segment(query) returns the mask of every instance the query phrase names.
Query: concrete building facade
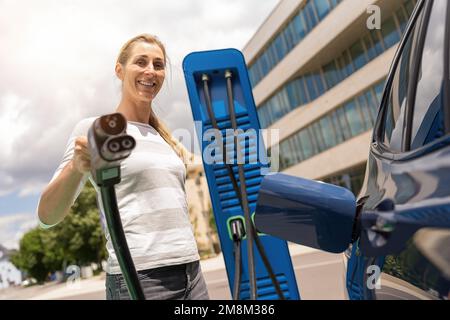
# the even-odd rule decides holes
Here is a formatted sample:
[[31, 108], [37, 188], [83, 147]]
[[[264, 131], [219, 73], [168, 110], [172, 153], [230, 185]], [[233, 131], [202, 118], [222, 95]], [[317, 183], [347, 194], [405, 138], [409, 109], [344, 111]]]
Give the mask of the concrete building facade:
[[[372, 128], [377, 114], [385, 80], [394, 54], [417, 0], [281, 0], [242, 51], [246, 59], [261, 127], [267, 129], [278, 129], [280, 138], [278, 147], [280, 156], [279, 171], [303, 177], [325, 181], [344, 186], [357, 193], [363, 181]], [[267, 142], [269, 151], [277, 145], [273, 142]]]
[[187, 174], [185, 186], [190, 220], [193, 226], [194, 233], [200, 255], [205, 258], [214, 256], [220, 252], [220, 247], [217, 232], [214, 227], [214, 223], [209, 191], [201, 160], [193, 155], [191, 155], [197, 159], [192, 158], [190, 163], [187, 167]]

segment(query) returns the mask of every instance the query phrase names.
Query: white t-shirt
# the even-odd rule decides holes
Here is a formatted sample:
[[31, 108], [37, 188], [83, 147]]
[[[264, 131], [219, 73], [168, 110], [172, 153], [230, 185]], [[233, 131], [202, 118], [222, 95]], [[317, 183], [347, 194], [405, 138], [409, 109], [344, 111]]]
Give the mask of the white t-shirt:
[[[128, 121], [127, 133], [135, 138], [136, 146], [129, 157], [121, 162], [121, 182], [115, 186], [117, 202], [125, 234], [130, 252], [137, 270], [142, 270], [164, 266], [193, 262], [200, 259], [191, 223], [190, 224], [185, 188], [186, 169], [183, 162], [154, 128], [149, 125]], [[72, 203], [73, 204], [89, 178], [97, 192], [97, 201], [101, 215], [102, 226], [107, 240], [107, 250], [109, 254], [106, 273], [117, 274], [121, 272], [106, 225], [106, 221], [99, 188], [92, 179], [92, 175], [89, 171], [83, 177]], [[51, 181], [55, 179], [73, 157], [74, 152], [75, 138], [79, 136], [86, 136], [91, 125], [96, 118], [92, 117], [80, 121], [75, 127], [70, 137], [62, 160]]]

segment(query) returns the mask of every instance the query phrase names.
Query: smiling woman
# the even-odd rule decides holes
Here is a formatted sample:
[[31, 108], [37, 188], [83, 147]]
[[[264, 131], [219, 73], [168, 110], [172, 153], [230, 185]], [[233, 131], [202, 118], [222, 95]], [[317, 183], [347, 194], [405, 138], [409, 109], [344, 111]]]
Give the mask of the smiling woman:
[[[121, 49], [116, 64], [116, 75], [122, 82], [122, 100], [117, 111], [125, 114], [126, 120], [146, 123], [145, 119], [148, 119], [148, 124], [155, 128], [161, 136], [177, 153], [185, 161], [187, 161], [185, 151], [179, 142], [173, 139], [166, 127], [156, 116], [152, 108], [148, 108], [146, 104], [148, 100], [152, 101], [156, 96], [161, 88], [164, 81], [167, 61], [167, 54], [164, 46], [158, 38], [151, 35], [143, 34], [130, 39]], [[133, 95], [142, 107], [137, 108], [132, 111], [127, 108], [127, 99], [133, 99]], [[146, 115], [150, 110], [150, 116]], [[134, 115], [129, 113], [134, 111]]]
[[[116, 75], [122, 82], [122, 97], [116, 111], [121, 113], [128, 121], [127, 133], [136, 139], [136, 147], [131, 155], [121, 163], [121, 182], [115, 186], [118, 206], [127, 242], [145, 295], [147, 299], [209, 299], [199, 262], [199, 255], [187, 209], [185, 186], [187, 153], [179, 142], [174, 139], [152, 110], [152, 102], [160, 90], [164, 82], [167, 57], [164, 46], [154, 35], [142, 34], [128, 41], [122, 48], [116, 62], [115, 71]], [[66, 216], [88, 178], [97, 191], [97, 203], [102, 204], [101, 193], [91, 175], [90, 155], [86, 135], [95, 118], [82, 119], [73, 130], [62, 161], [49, 184], [42, 194], [37, 209], [42, 228], [48, 228], [56, 224]], [[107, 228], [104, 228], [109, 256], [107, 265], [106, 294], [108, 299], [126, 299], [130, 298]], [[104, 209], [99, 206], [103, 222], [105, 218]]]

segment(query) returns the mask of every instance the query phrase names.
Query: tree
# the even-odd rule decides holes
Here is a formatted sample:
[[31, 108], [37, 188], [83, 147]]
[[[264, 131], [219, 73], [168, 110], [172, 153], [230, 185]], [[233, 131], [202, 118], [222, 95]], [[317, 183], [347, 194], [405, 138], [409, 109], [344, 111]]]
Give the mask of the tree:
[[20, 241], [20, 250], [11, 256], [11, 261], [15, 266], [36, 279], [40, 283], [46, 280], [49, 270], [49, 266], [45, 264], [44, 259], [46, 252], [42, 237], [42, 230], [35, 228], [25, 234]]
[[72, 207], [68, 216], [60, 223], [56, 226], [47, 230], [43, 230], [39, 228], [32, 229], [23, 236], [20, 242], [20, 247], [18, 252], [12, 256], [11, 260], [14, 265], [40, 282], [45, 281], [48, 274], [59, 270], [64, 271], [67, 265], [75, 264], [80, 266], [87, 265], [94, 263], [100, 264], [105, 259], [107, 255], [105, 244], [105, 238], [101, 227], [99, 215], [96, 202], [96, 194], [95, 190], [91, 184], [87, 183]]
[[67, 264], [87, 265], [93, 262], [99, 264], [107, 257], [104, 237], [100, 222], [100, 217], [96, 202], [96, 192], [92, 185], [88, 183], [74, 204], [71, 209], [71, 214], [65, 219], [63, 223], [59, 224], [54, 230], [59, 234], [58, 239], [63, 246], [65, 253], [65, 259]]

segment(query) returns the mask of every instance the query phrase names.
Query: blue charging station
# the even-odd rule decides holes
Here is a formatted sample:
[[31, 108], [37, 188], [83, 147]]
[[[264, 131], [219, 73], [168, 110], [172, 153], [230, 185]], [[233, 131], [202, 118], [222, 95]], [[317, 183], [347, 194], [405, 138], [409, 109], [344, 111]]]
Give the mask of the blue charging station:
[[[288, 299], [300, 299], [293, 266], [286, 241], [264, 234], [256, 232], [254, 243], [249, 246], [247, 242], [252, 233], [246, 228], [242, 240], [241, 253], [237, 252], [234, 229], [238, 225], [247, 225], [245, 210], [246, 206], [253, 219], [261, 182], [266, 174], [270, 171], [265, 154], [264, 142], [261, 137], [259, 122], [244, 57], [241, 52], [235, 49], [225, 49], [190, 53], [184, 58], [183, 67], [191, 107], [202, 152], [203, 164], [211, 198], [213, 210], [225, 263], [230, 289], [238, 295], [238, 299], [252, 299], [251, 288], [256, 282], [256, 299], [263, 300], [283, 298]], [[234, 129], [241, 133], [236, 137], [243, 156], [240, 167], [238, 158], [239, 152], [228, 148], [229, 144], [235, 147], [230, 131]], [[222, 135], [209, 134], [216, 126]], [[267, 263], [269, 261], [272, 271], [268, 272]], [[264, 248], [265, 253], [261, 254], [260, 246]], [[215, 148], [223, 142], [223, 148]], [[225, 159], [223, 152], [224, 148], [227, 154]]]

